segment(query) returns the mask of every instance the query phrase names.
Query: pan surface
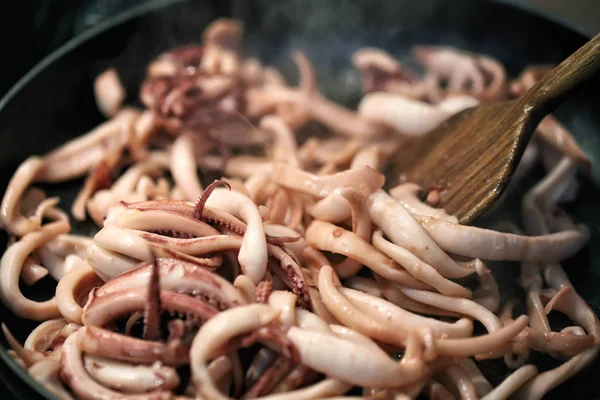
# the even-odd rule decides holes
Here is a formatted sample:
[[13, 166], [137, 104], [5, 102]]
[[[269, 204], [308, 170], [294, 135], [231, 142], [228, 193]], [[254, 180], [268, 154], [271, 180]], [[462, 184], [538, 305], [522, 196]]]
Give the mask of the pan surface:
[[[199, 41], [202, 30], [213, 19], [226, 16], [242, 20], [245, 25], [245, 52], [279, 68], [291, 79], [296, 79], [296, 73], [289, 57], [291, 50], [304, 50], [317, 68], [321, 87], [328, 96], [347, 105], [354, 105], [360, 96], [359, 76], [350, 66], [350, 53], [363, 46], [381, 47], [402, 59], [414, 44], [442, 44], [488, 54], [504, 63], [510, 75], [514, 75], [530, 63], [558, 63], [586, 41], [583, 36], [544, 19], [504, 5], [476, 0], [382, 0], [375, 2], [352, 0], [308, 0], [198, 1], [164, 0], [144, 5], [98, 27], [64, 46], [41, 63], [17, 84], [0, 103], [0, 187], [4, 188], [19, 163], [31, 154], [42, 154], [104, 121], [93, 100], [92, 85], [94, 77], [110, 66], [115, 66], [127, 90], [130, 104], [137, 104], [138, 87], [144, 76], [147, 63], [158, 54], [175, 46]], [[589, 155], [595, 171], [592, 177], [583, 177], [578, 199], [567, 208], [578, 222], [585, 222], [591, 230], [590, 246], [564, 265], [575, 287], [596, 312], [600, 312], [600, 244], [600, 205], [596, 202], [600, 194], [600, 114], [595, 112], [600, 101], [600, 80], [596, 79], [580, 93], [561, 107], [555, 114], [574, 134]], [[0, 375], [10, 388], [24, 398], [32, 399], [50, 395], [29, 377], [6, 353], [6, 343], [2, 341]], [[600, 373], [600, 363], [596, 362], [591, 368], [554, 390], [548, 398], [600, 399], [600, 389], [585, 385]], [[517, 266], [493, 266], [504, 298], [520, 293], [516, 284]], [[22, 341], [36, 324], [18, 319], [0, 304], [0, 317]], [[67, 208], [81, 182], [74, 182], [46, 188], [52, 194], [61, 194], [61, 207]], [[481, 366], [492, 385], [504, 379], [507, 369], [497, 363], [487, 362]], [[25, 294], [38, 299], [48, 298], [54, 290], [49, 282], [45, 287], [36, 286], [35, 292]], [[94, 228], [84, 224], [73, 224], [73, 231], [90, 234]], [[535, 362], [544, 369], [556, 365], [555, 361], [542, 357]], [[507, 216], [520, 216], [519, 208], [508, 208]], [[0, 247], [4, 248], [8, 236], [2, 233]]]

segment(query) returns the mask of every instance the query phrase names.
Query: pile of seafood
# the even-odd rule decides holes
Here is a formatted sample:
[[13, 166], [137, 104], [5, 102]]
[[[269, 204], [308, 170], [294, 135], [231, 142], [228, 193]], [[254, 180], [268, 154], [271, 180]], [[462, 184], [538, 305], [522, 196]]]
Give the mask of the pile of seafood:
[[[539, 165], [547, 172], [522, 198], [520, 224], [498, 217], [492, 229], [461, 225], [439, 205], [444, 188], [422, 188], [387, 173], [395, 157], [401, 156], [415, 137], [420, 137], [454, 114], [476, 104], [521, 96], [551, 68], [532, 65], [515, 78], [508, 77], [502, 64], [490, 57], [447, 47], [417, 46], [410, 55], [426, 70], [422, 77], [382, 50], [368, 47], [354, 52], [351, 61], [361, 75], [364, 95], [355, 111], [335, 103], [320, 93], [313, 65], [302, 52], [292, 54], [299, 73], [298, 84], [290, 84], [279, 70], [242, 55], [242, 25], [235, 21], [218, 19], [206, 28], [200, 44], [181, 47], [162, 54], [150, 64], [139, 94], [144, 110], [123, 105], [126, 93], [114, 68], [99, 75], [93, 89], [106, 122], [44, 156], [30, 156], [17, 168], [1, 201], [0, 222], [11, 238], [0, 264], [0, 299], [18, 317], [41, 322], [22, 344], [2, 325], [14, 359], [59, 399], [220, 399], [233, 398], [300, 399], [366, 398], [375, 399], [539, 399], [593, 362], [600, 346], [600, 324], [594, 311], [578, 294], [561, 265], [585, 246], [590, 234], [584, 225], [576, 224], [561, 206], [577, 196], [577, 168], [589, 168], [589, 160], [565, 127], [551, 115], [543, 120], [517, 169], [511, 188]], [[501, 302], [500, 291], [490, 267], [496, 261], [520, 262], [520, 285], [525, 296]], [[81, 190], [68, 212], [36, 185], [82, 179]], [[507, 365], [511, 372], [494, 388], [477, 365], [490, 358]], [[50, 279], [57, 281], [54, 296], [44, 302], [26, 297], [21, 289]], [[562, 362], [552, 369], [540, 370], [531, 362], [532, 352], [546, 353]], [[98, 225], [93, 237], [70, 233], [72, 219]], [[559, 331], [550, 321], [559, 312], [571, 321]], [[305, 134], [316, 125], [328, 135]]]

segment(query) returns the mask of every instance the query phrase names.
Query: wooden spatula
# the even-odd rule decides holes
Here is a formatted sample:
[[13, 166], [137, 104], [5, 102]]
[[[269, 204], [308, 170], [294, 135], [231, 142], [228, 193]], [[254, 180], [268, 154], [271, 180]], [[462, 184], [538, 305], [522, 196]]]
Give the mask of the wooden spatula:
[[532, 135], [542, 118], [551, 112], [600, 69], [600, 34], [592, 39], [549, 73], [527, 93], [516, 100], [485, 104], [461, 112], [446, 121], [416, 144], [409, 157], [398, 164], [401, 172], [408, 181], [418, 183], [424, 188], [441, 187], [441, 205], [450, 213], [456, 215], [461, 223], [468, 224], [490, 207], [504, 190]]

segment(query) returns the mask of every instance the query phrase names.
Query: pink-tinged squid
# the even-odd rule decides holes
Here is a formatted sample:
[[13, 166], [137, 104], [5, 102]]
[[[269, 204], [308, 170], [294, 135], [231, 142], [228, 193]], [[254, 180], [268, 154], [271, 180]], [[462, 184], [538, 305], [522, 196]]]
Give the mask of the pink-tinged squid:
[[50, 360], [43, 360], [34, 364], [27, 370], [31, 377], [35, 379], [47, 390], [60, 400], [74, 400], [72, 394], [67, 391], [60, 379], [60, 364], [58, 361]]
[[58, 317], [60, 314], [55, 298], [42, 302], [33, 301], [24, 297], [19, 288], [19, 278], [22, 266], [29, 254], [43, 244], [62, 234], [69, 232], [70, 228], [68, 222], [62, 221], [58, 221], [47, 224], [40, 230], [26, 235], [7, 249], [0, 261], [0, 298], [7, 308], [11, 310], [20, 317], [39, 321]]
[[[404, 295], [416, 301], [432, 306], [467, 315], [481, 322], [490, 333], [498, 332], [504, 326], [495, 314], [489, 310], [471, 300], [453, 297], [441, 294], [421, 290], [417, 290], [406, 288], [401, 288]], [[502, 351], [500, 350], [494, 352], [488, 356], [492, 358], [498, 357]]]
[[97, 106], [103, 115], [108, 118], [115, 116], [121, 107], [126, 96], [126, 93], [120, 80], [117, 72], [115, 68], [110, 68], [105, 71], [96, 77], [94, 84], [94, 93]]
[[572, 230], [537, 236], [525, 236], [508, 233], [504, 233], [475, 227], [461, 225], [427, 216], [415, 216], [415, 218], [431, 238], [445, 251], [453, 254], [488, 260], [504, 260], [534, 262], [543, 262], [560, 261], [570, 258], [580, 250], [586, 243], [589, 237], [589, 232], [585, 229]]
[[40, 229], [40, 222], [29, 216], [21, 215], [21, 202], [28, 187], [35, 181], [37, 176], [44, 166], [44, 161], [38, 157], [30, 157], [22, 163], [17, 170], [12, 176], [4, 195], [0, 207], [0, 220], [2, 227], [12, 234], [18, 236], [22, 236], [30, 232]]
[[100, 278], [90, 266], [87, 264], [66, 274], [60, 279], [56, 288], [56, 303], [61, 314], [65, 319], [78, 324], [82, 323], [81, 317], [83, 310], [82, 306], [87, 300], [87, 296], [93, 288], [101, 286], [103, 282]]
[[[332, 282], [332, 269], [325, 266], [319, 277], [319, 288], [325, 304], [330, 312], [343, 323], [370, 337], [402, 348], [407, 347], [410, 342], [412, 333], [426, 331], [421, 339], [426, 343], [426, 352], [428, 358], [433, 359], [439, 355], [448, 355], [453, 356], [462, 350], [465, 355], [479, 354], [472, 352], [485, 346], [487, 352], [500, 348], [510, 340], [523, 329], [523, 321], [526, 325], [526, 317], [513, 324], [510, 329], [504, 328], [489, 335], [475, 338], [468, 338], [461, 335], [468, 336], [472, 325], [467, 320], [463, 320], [453, 325], [440, 323], [436, 321], [423, 322], [423, 317], [411, 316], [410, 322], [403, 321], [398, 323], [389, 322], [390, 311], [396, 315], [411, 314], [394, 307], [390, 304], [387, 309], [374, 307], [363, 304], [368, 295], [348, 289], [337, 289]], [[459, 337], [455, 339], [439, 339], [440, 331], [455, 332]], [[420, 329], [410, 330], [406, 323], [418, 325], [422, 324]], [[349, 301], [348, 293], [354, 294], [359, 298], [355, 298], [356, 303]], [[477, 345], [471, 348], [466, 344], [474, 341]], [[375, 303], [384, 301], [373, 297], [371, 301]], [[362, 304], [358, 303], [362, 300]]]
[[266, 305], [254, 304], [228, 310], [220, 313], [203, 325], [194, 339], [190, 352], [190, 362], [192, 373], [192, 377], [199, 395], [213, 399], [226, 399], [229, 398], [218, 390], [208, 371], [208, 362], [213, 354], [221, 347], [234, 337], [245, 333], [249, 333], [265, 326], [278, 317], [278, 312]]
[[322, 176], [317, 176], [293, 167], [283, 164], [276, 164], [273, 169], [272, 180], [282, 186], [319, 198], [326, 197], [339, 187], [352, 187], [358, 189], [362, 187], [368, 189], [368, 193], [372, 193], [379, 189], [383, 186], [385, 180], [383, 175], [379, 172], [367, 166], [334, 174]]
[[[221, 310], [245, 304], [244, 299], [230, 282], [197, 264], [176, 259], [158, 257], [156, 261], [158, 268], [160, 289], [180, 293], [189, 294], [205, 301], [209, 304]], [[114, 293], [148, 286], [152, 269], [152, 261], [147, 261], [111, 280], [95, 291], [95, 296], [102, 296]]]
[[213, 208], [220, 209], [240, 218], [248, 225], [245, 233], [243, 242], [239, 252], [238, 259], [244, 273], [252, 279], [254, 283], [258, 283], [263, 277], [266, 271], [267, 257], [267, 245], [263, 226], [263, 222], [256, 205], [247, 197], [241, 194], [223, 189], [215, 189], [211, 194], [206, 201], [206, 205]]
[[73, 179], [83, 175], [105, 158], [106, 155], [119, 148], [123, 148], [132, 138], [132, 127], [140, 113], [132, 109], [123, 109], [112, 119], [99, 126], [80, 138], [72, 140], [63, 146], [49, 153], [43, 157], [44, 166], [36, 177], [39, 181], [51, 183]]
[[[352, 227], [352, 232], [362, 239], [368, 241], [370, 237], [372, 229], [369, 214], [366, 197], [361, 191], [351, 187], [341, 188], [339, 193], [348, 203], [351, 209]], [[349, 257], [333, 266], [338, 275], [343, 278], [347, 278], [353, 276], [359, 272], [362, 267], [362, 263]]]
[[473, 400], [478, 399], [474, 386], [468, 375], [459, 363], [448, 367], [438, 374], [439, 379], [449, 387], [452, 387], [453, 391], [459, 394], [460, 399], [465, 400]]
[[405, 269], [383, 254], [366, 241], [354, 233], [324, 221], [313, 221], [307, 229], [305, 235], [308, 245], [313, 246], [321, 250], [343, 255], [357, 261], [377, 273], [393, 281], [412, 287], [427, 289], [431, 286], [421, 282], [412, 277]]
[[203, 189], [197, 173], [197, 166], [194, 151], [194, 147], [193, 138], [188, 135], [180, 135], [173, 143], [170, 155], [170, 170], [175, 182], [184, 193], [187, 200], [193, 200], [199, 198], [202, 194]]
[[68, 337], [63, 346], [63, 353], [61, 359], [61, 365], [60, 376], [74, 393], [82, 399], [138, 399], [159, 400], [173, 399], [174, 395], [170, 392], [162, 391], [150, 393], [136, 394], [126, 394], [115, 391], [106, 387], [92, 379], [85, 367], [81, 346], [84, 336], [81, 330], [76, 333]]
[[436, 269], [443, 276], [449, 278], [460, 278], [472, 274], [474, 270], [466, 266], [461, 266], [451, 259], [429, 236], [413, 216], [397, 201], [383, 191], [380, 190], [370, 195], [368, 202], [370, 214], [373, 221], [391, 240], [395, 244], [406, 249], [419, 258]]
[[[429, 367], [421, 360], [417, 358], [405, 360], [398, 363], [387, 357], [373, 352], [369, 349], [355, 343], [340, 339], [332, 335], [302, 330], [296, 327], [291, 327], [287, 334], [290, 339], [298, 349], [302, 363], [309, 367], [327, 375], [355, 385], [377, 387], [395, 387], [407, 385], [420, 379], [429, 373]], [[338, 354], [334, 358], [332, 354]]]
[[505, 69], [499, 62], [488, 56], [473, 54], [450, 47], [436, 46], [415, 46], [411, 52], [414, 58], [425, 66], [427, 73], [440, 84], [444, 80], [448, 81], [446, 92], [451, 93], [467, 93], [485, 101], [499, 100], [505, 97], [507, 90], [507, 79]]
[[439, 274], [436, 269], [424, 262], [407, 250], [388, 241], [384, 238], [380, 230], [373, 232], [372, 243], [376, 248], [395, 261], [404, 268], [416, 279], [429, 284], [435, 288], [441, 293], [451, 296], [456, 296], [470, 298], [472, 293], [466, 288], [459, 284], [455, 283]]
[[407, 311], [383, 299], [374, 298], [370, 295], [352, 289], [339, 287], [338, 292], [346, 298], [352, 306], [356, 308], [358, 311], [368, 315], [373, 318], [385, 323], [396, 325], [402, 329], [409, 331], [413, 329], [426, 328], [430, 328], [440, 336], [452, 338], [457, 337], [467, 337], [472, 334], [473, 326], [471, 322], [465, 318], [461, 319], [454, 323], [444, 322], [421, 316]]
[[[84, 308], [82, 319], [83, 325], [102, 327], [122, 316], [129, 315], [135, 312], [144, 310], [147, 300], [147, 292], [146, 288], [137, 288], [126, 291], [120, 291], [100, 296], [97, 296], [92, 292], [88, 301]], [[189, 321], [196, 323], [204, 323], [218, 313], [217, 309], [202, 301], [187, 295], [161, 290], [160, 293], [160, 301], [162, 305], [162, 311], [176, 313], [179, 315], [185, 315]]]
[[166, 342], [152, 341], [148, 341], [97, 327], [89, 326], [85, 326], [78, 331], [78, 335], [82, 337], [80, 344], [81, 350], [86, 353], [117, 360], [127, 361], [141, 363], [152, 363], [157, 361], [169, 365], [176, 366], [185, 365], [189, 360], [190, 343], [178, 338]]
[[134, 394], [139, 393], [150, 393], [163, 390], [169, 391], [174, 389], [179, 385], [180, 381], [179, 376], [174, 368], [155, 363], [151, 365], [142, 365], [130, 364], [125, 362], [112, 360], [92, 355], [84, 355], [84, 361], [85, 369], [93, 380], [106, 387], [121, 392]]
[[410, 137], [421, 137], [427, 134], [453, 115], [465, 109], [480, 105], [478, 100], [469, 96], [458, 96], [446, 99], [435, 105], [402, 96], [397, 94], [377, 92], [365, 95], [359, 104], [358, 113], [367, 120], [387, 126], [400, 135]]

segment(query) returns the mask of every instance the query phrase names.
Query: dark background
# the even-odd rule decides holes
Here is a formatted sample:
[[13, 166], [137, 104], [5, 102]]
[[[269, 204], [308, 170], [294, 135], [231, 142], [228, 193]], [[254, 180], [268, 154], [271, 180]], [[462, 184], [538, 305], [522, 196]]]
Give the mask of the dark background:
[[100, 22], [125, 10], [145, 2], [146, 0], [29, 0], [7, 1], [0, 8], [0, 58], [2, 62], [0, 77], [0, 97], [23, 75], [45, 56], [68, 40]]

